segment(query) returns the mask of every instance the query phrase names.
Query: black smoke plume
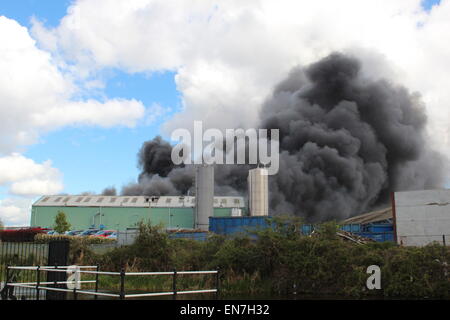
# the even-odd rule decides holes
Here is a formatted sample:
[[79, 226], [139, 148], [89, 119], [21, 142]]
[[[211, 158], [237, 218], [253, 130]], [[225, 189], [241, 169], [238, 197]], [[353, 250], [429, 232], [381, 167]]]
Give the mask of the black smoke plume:
[[138, 166], [142, 172], [139, 176], [137, 184], [131, 183], [123, 188], [122, 194], [127, 195], [153, 195], [157, 196], [170, 195], [183, 195], [187, 193], [193, 185], [195, 172], [192, 167], [175, 166], [171, 159], [172, 146], [158, 136], [152, 140], [144, 143], [138, 154]]
[[[360, 62], [357, 58], [338, 53], [333, 54], [305, 68], [296, 68], [278, 85], [262, 107], [260, 128], [280, 129], [280, 169], [278, 175], [270, 177], [269, 182], [271, 214], [289, 213], [305, 217], [307, 221], [315, 222], [331, 219], [342, 219], [388, 203], [390, 191], [434, 188], [442, 185], [443, 176], [441, 156], [429, 149], [425, 133], [426, 117], [425, 106], [418, 94], [409, 92], [406, 88], [391, 83], [387, 80], [371, 80], [362, 74]], [[193, 186], [194, 172], [191, 167], [175, 167], [170, 160], [171, 146], [158, 137], [144, 144], [139, 154], [139, 165], [142, 170], [138, 184], [127, 185], [122, 192], [127, 195], [171, 195], [186, 194]], [[216, 194], [245, 194], [247, 189], [247, 178], [249, 166], [225, 165], [216, 167]]]

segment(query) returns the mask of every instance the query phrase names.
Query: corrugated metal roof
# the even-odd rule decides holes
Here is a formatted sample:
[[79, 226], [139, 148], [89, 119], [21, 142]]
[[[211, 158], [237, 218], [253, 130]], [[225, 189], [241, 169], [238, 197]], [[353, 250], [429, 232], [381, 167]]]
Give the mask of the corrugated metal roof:
[[[181, 196], [98, 196], [90, 195], [86, 196], [76, 195], [70, 196], [44, 196], [34, 203], [33, 206], [60, 206], [83, 207], [166, 207], [171, 207], [175, 208], [182, 207], [195, 207], [195, 197]], [[214, 197], [214, 208], [241, 208], [245, 207], [244, 197]]]
[[361, 224], [374, 223], [383, 221], [388, 220], [393, 218], [392, 209], [390, 206], [389, 208], [387, 208], [371, 212], [360, 215], [347, 219], [342, 222], [344, 224]]

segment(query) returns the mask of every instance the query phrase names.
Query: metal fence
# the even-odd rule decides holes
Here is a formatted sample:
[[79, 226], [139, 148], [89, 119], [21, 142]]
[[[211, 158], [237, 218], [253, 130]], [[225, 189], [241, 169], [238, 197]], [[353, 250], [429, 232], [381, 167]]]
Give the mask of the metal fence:
[[[99, 271], [98, 266], [7, 266], [6, 271], [7, 279], [5, 285], [7, 293], [15, 288], [21, 288], [36, 291], [35, 297], [38, 300], [42, 298], [42, 292], [47, 291], [65, 293], [72, 293], [74, 301], [78, 299], [78, 295], [87, 295], [94, 296], [96, 300], [99, 296], [123, 300], [164, 296], [172, 296], [174, 300], [179, 295], [214, 293], [216, 299], [219, 299], [220, 277], [219, 270], [205, 271], [184, 271], [158, 272], [126, 272], [122, 269], [121, 272], [113, 272]], [[162, 292], [134, 293], [126, 293], [125, 286], [126, 278], [135, 276], [172, 276], [172, 286], [171, 290]], [[194, 290], [177, 290], [177, 278], [182, 275], [215, 275], [215, 288]], [[119, 277], [120, 291], [116, 293], [99, 292], [99, 275], [115, 276]], [[72, 278], [74, 280], [57, 281], [42, 281], [42, 272], [51, 273], [63, 273], [67, 275], [69, 269], [80, 276]], [[14, 281], [10, 274], [15, 271], [28, 271], [35, 274], [34, 281], [20, 282]], [[95, 284], [94, 291], [80, 290], [80, 284]], [[81, 274], [88, 274], [95, 275], [95, 280], [86, 280], [82, 281]], [[67, 285], [71, 285], [74, 289], [69, 289]], [[97, 270], [87, 270], [95, 268]]]
[[442, 244], [440, 245], [446, 246], [450, 245], [450, 234], [444, 234], [442, 235], [399, 235], [398, 237], [398, 241], [400, 245], [411, 246], [424, 246], [433, 243]]
[[[38, 244], [31, 242], [0, 242], [0, 292], [3, 299], [6, 293], [5, 288], [7, 265], [28, 265], [32, 266], [37, 265], [47, 264], [48, 254], [48, 244]], [[11, 279], [17, 282], [29, 282], [36, 281], [35, 274], [29, 270], [17, 270], [9, 275]], [[17, 288], [14, 292], [14, 296], [20, 299], [37, 299], [35, 291], [24, 288]]]

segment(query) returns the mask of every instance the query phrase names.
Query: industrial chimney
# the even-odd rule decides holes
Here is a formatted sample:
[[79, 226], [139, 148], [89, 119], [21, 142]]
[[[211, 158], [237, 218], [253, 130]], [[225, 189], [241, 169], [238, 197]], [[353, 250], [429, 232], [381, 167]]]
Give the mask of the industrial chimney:
[[195, 225], [196, 229], [199, 229], [204, 231], [208, 231], [209, 227], [209, 217], [213, 216], [214, 196], [214, 166], [201, 165], [196, 168], [196, 190], [196, 206]]
[[250, 215], [253, 216], [268, 216], [268, 210], [269, 205], [268, 196], [268, 173], [267, 169], [262, 168], [258, 168], [249, 171], [248, 182], [249, 205]]

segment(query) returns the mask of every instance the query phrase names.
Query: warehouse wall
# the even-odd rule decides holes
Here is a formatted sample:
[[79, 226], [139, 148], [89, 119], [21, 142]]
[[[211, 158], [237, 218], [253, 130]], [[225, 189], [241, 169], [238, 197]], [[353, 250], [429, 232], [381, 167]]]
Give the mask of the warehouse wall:
[[214, 211], [214, 217], [226, 217], [231, 216], [231, 209], [229, 208], [215, 208]]
[[450, 244], [450, 190], [422, 190], [420, 191], [395, 192], [393, 201], [394, 207], [394, 217], [396, 229], [397, 242], [402, 245], [411, 246], [423, 246], [433, 242]]
[[[90, 228], [93, 224], [98, 227], [101, 223], [102, 224], [111, 229], [124, 230], [128, 227], [132, 227], [141, 220], [148, 220], [151, 216], [149, 210], [151, 208], [133, 208], [91, 207], [33, 207], [31, 221], [31, 226], [36, 226], [49, 228], [53, 227], [56, 215], [60, 210], [66, 214], [68, 222], [72, 225], [72, 230], [85, 229]], [[96, 214], [100, 212], [101, 214], [101, 220], [99, 215]]]
[[160, 224], [167, 228], [194, 228], [194, 208], [150, 208], [150, 222], [155, 225]]
[[[34, 206], [32, 209], [31, 222], [31, 226], [36, 227], [52, 228], [58, 211], [62, 211], [66, 214], [68, 222], [72, 225], [72, 230], [76, 230], [87, 229], [92, 227], [93, 222], [97, 228], [101, 224], [105, 225], [107, 229], [124, 230], [130, 227], [134, 227], [141, 221], [150, 222], [154, 225], [162, 224], [166, 228], [194, 228], [194, 208], [164, 208], [132, 207], [54, 207]], [[231, 216], [231, 208], [214, 208], [214, 217], [224, 217]], [[99, 216], [95, 215], [101, 211], [101, 222]]]

